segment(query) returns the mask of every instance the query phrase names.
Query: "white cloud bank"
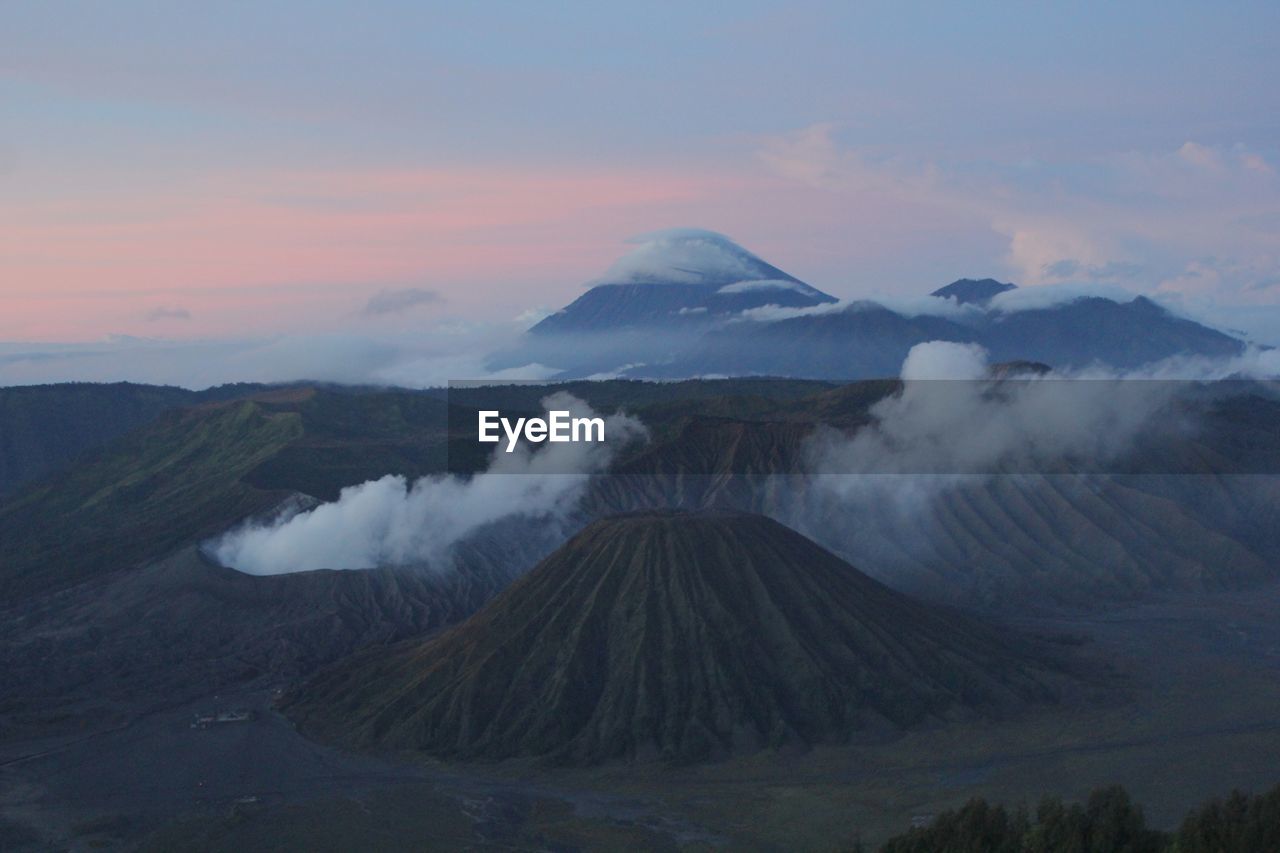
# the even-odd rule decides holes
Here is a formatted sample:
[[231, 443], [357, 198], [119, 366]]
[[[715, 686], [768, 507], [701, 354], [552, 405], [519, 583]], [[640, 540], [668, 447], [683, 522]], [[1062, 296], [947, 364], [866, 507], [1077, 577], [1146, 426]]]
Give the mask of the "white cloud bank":
[[812, 293], [813, 289], [799, 282], [782, 279], [765, 279], [761, 280], [743, 281], [721, 287], [716, 292], [720, 294], [738, 294], [774, 290], [791, 291], [806, 294]]
[[1139, 295], [1120, 287], [1096, 283], [1066, 283], [1055, 285], [1044, 285], [1033, 287], [1022, 287], [997, 294], [989, 303], [990, 310], [1005, 313], [1049, 309], [1087, 298], [1099, 298], [1122, 304], [1133, 301]]
[[1095, 369], [1071, 373], [1029, 374], [1014, 382], [990, 381], [987, 353], [980, 345], [934, 341], [913, 346], [901, 367], [902, 390], [871, 407], [871, 423], [849, 436], [826, 430], [815, 435], [808, 446], [809, 468], [826, 490], [848, 500], [913, 500], [961, 482], [998, 473], [1030, 473], [1058, 471], [1064, 461], [1078, 460], [1088, 470], [1098, 470], [1132, 448], [1137, 439], [1152, 428], [1177, 430], [1189, 427], [1172, 403], [1186, 385], [1179, 380], [1210, 380], [1241, 376], [1262, 379], [1280, 376], [1280, 352], [1254, 349], [1235, 359], [1174, 359], [1129, 372]]
[[684, 284], [753, 282], [771, 279], [773, 271], [758, 257], [719, 233], [701, 229], [677, 228], [637, 236], [628, 241], [638, 246], [614, 263], [601, 278], [590, 283], [680, 283]]
[[962, 304], [953, 298], [943, 298], [926, 295], [915, 297], [897, 297], [893, 296], [825, 303], [802, 307], [790, 307], [771, 304], [743, 310], [734, 316], [734, 320], [761, 322], [771, 322], [799, 317], [848, 312], [865, 311], [883, 308], [907, 317], [930, 316], [962, 321], [979, 317], [983, 314], [984, 309], [971, 304]]
[[76, 381], [101, 382], [127, 381], [175, 385], [195, 389], [233, 382], [269, 383], [312, 380], [350, 384], [391, 385], [413, 388], [442, 387], [452, 380], [543, 380], [559, 372], [555, 366], [533, 363], [493, 372], [486, 365], [486, 355], [512, 343], [518, 330], [498, 325], [436, 324], [416, 333], [387, 334], [378, 337], [356, 334], [293, 335], [259, 339], [167, 340], [121, 336], [97, 343], [49, 344], [0, 342], [0, 386]]

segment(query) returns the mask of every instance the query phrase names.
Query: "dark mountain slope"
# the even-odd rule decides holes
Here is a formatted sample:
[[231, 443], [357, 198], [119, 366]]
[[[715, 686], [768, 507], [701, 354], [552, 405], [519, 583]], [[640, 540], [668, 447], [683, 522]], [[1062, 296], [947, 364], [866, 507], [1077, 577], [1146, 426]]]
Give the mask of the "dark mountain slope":
[[1245, 349], [1241, 342], [1221, 332], [1173, 314], [1145, 297], [1138, 297], [1125, 304], [1098, 297], [1087, 297], [1049, 308], [994, 314], [979, 339], [996, 360], [1028, 359], [1061, 368], [1099, 363], [1121, 369], [1134, 368], [1169, 357], [1183, 355], [1222, 358], [1239, 355]]
[[677, 431], [655, 432], [653, 441], [592, 484], [582, 506], [594, 517], [658, 506], [692, 509], [718, 508], [762, 513], [787, 523], [897, 588], [929, 598], [985, 607], [1023, 606], [1030, 602], [1082, 605], [1136, 598], [1157, 590], [1208, 590], [1243, 586], [1275, 576], [1280, 562], [1280, 536], [1276, 535], [1280, 472], [1280, 403], [1237, 386], [1242, 393], [1187, 401], [1194, 433], [1149, 436], [1113, 466], [1114, 474], [1015, 473], [950, 481], [927, 475], [861, 478], [826, 469], [827, 478], [812, 477], [804, 445], [818, 423], [852, 431], [866, 421], [870, 404], [898, 386], [887, 382], [848, 384], [754, 417], [688, 417]]
[[[1155, 592], [1175, 590], [1209, 591], [1243, 587], [1275, 576], [1275, 539], [1263, 549], [1231, 529], [1252, 512], [1241, 507], [1267, 485], [1259, 480], [1178, 475], [1168, 478], [1027, 475], [983, 479], [938, 491], [928, 502], [902, 504], [889, 494], [844, 504], [837, 500], [812, 502], [804, 512], [802, 529], [811, 530], [838, 553], [874, 566], [898, 588], [933, 599], [1004, 610], [1051, 604], [1085, 607], [1136, 599]], [[1215, 518], [1203, 509], [1213, 500], [1236, 504], [1224, 518]], [[1179, 489], [1173, 498], [1153, 492], [1154, 481], [1177, 480]]]
[[951, 298], [962, 304], [973, 304], [984, 305], [997, 295], [1001, 293], [1016, 289], [1016, 285], [1000, 282], [990, 278], [978, 280], [970, 279], [961, 279], [932, 292], [932, 296], [942, 298]]
[[629, 328], [679, 325], [696, 327], [716, 318], [767, 305], [806, 307], [835, 302], [835, 298], [800, 281], [719, 234], [688, 229], [653, 236], [655, 240], [621, 262], [623, 266], [610, 271], [602, 281], [561, 310], [537, 323], [530, 331], [535, 338], [567, 333], [596, 333]]
[[218, 566], [190, 548], [136, 571], [116, 572], [70, 589], [0, 608], [0, 717], [0, 741], [7, 729], [32, 732], [69, 720], [134, 713], [150, 706], [180, 704], [188, 699], [251, 683], [273, 685], [305, 675], [364, 646], [419, 636], [467, 617], [512, 579], [512, 567], [527, 564], [517, 549], [480, 538], [464, 547], [452, 571], [438, 573], [412, 570], [323, 571], [256, 577]]
[[805, 307], [834, 302], [835, 298], [786, 276], [793, 286], [776, 285], [738, 292], [724, 292], [724, 287], [733, 285], [668, 283], [610, 284], [597, 285], [560, 311], [546, 318], [530, 330], [532, 334], [543, 335], [566, 332], [597, 332], [609, 329], [653, 325], [699, 325], [717, 316], [729, 315], [766, 305], [789, 307]]
[[589, 526], [465, 623], [430, 642], [353, 658], [316, 677], [287, 700], [287, 710], [308, 730], [353, 744], [420, 750], [439, 756], [502, 758], [527, 754], [578, 763], [651, 756], [686, 761], [791, 742], [842, 740], [867, 727], [903, 727], [957, 714], [994, 711], [1053, 696], [1040, 666], [991, 631], [955, 614], [919, 604], [886, 588], [793, 531], [763, 517], [729, 513], [692, 514], [649, 512], [601, 520]]
[[843, 309], [766, 322], [743, 321], [707, 332], [686, 354], [667, 363], [648, 366], [642, 374], [675, 377], [706, 374], [787, 376], [841, 380], [897, 376], [906, 355], [918, 343], [934, 340], [969, 342], [979, 340], [977, 330], [945, 318], [929, 316], [907, 317], [873, 302], [856, 302]]
[[1005, 312], [993, 309], [957, 320], [935, 316], [906, 316], [872, 302], [856, 302], [842, 310], [810, 314], [769, 322], [737, 322], [709, 332], [677, 358], [636, 371], [641, 374], [673, 377], [704, 374], [790, 376], [833, 380], [896, 376], [909, 350], [917, 344], [935, 340], [980, 344], [996, 362], [1033, 361], [1061, 369], [1099, 364], [1126, 370], [1175, 356], [1232, 357], [1244, 352], [1244, 344], [1228, 335], [1173, 314], [1142, 296], [1124, 304], [1094, 296], [1047, 308]]
[[[969, 306], [967, 312], [908, 314], [866, 300], [791, 316], [758, 312], [742, 316], [743, 309], [773, 305], [788, 308], [816, 308], [835, 300], [806, 298], [781, 290], [751, 292], [751, 302], [731, 305], [700, 301], [686, 294], [705, 286], [609, 285], [596, 288], [534, 330], [567, 334], [532, 336], [521, 351], [502, 354], [497, 363], [508, 367], [533, 362], [560, 367], [566, 376], [586, 376], [614, 368], [631, 377], [674, 378], [707, 375], [740, 376], [777, 376], [829, 380], [850, 380], [896, 376], [909, 350], [917, 344], [937, 340], [980, 344], [999, 362], [1033, 361], [1061, 369], [1097, 365], [1127, 370], [1176, 356], [1224, 358], [1242, 354], [1246, 344], [1226, 334], [1174, 314], [1144, 296], [1125, 301], [1087, 295], [1045, 307], [1013, 310], [994, 298], [1017, 287], [990, 279], [961, 279], [930, 294]], [[646, 316], [656, 324], [645, 337], [626, 330], [629, 321], [610, 319], [604, 325], [619, 324], [609, 335], [591, 319], [603, 313], [613, 316]]]

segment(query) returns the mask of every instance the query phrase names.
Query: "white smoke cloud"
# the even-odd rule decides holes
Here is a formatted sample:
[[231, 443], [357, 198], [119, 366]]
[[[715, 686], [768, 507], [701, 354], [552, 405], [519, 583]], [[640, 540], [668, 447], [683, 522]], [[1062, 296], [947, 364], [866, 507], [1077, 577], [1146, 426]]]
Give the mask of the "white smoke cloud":
[[931, 341], [914, 346], [909, 352], [900, 371], [901, 378], [906, 381], [921, 380], [976, 380], [985, 377], [988, 369], [988, 353], [981, 345], [941, 341]]
[[[1031, 519], [1048, 507], [1088, 507], [1093, 500], [1122, 500], [1147, 488], [1176, 500], [1227, 501], [1217, 508], [1206, 505], [1194, 515], [1204, 520], [1219, 511], [1230, 525], [1256, 526], [1257, 508], [1274, 505], [1274, 477], [1140, 476], [1139, 481], [1106, 473], [1125, 471], [1128, 460], [1162, 463], [1164, 455], [1149, 455], [1146, 448], [1169, 448], [1166, 439], [1195, 438], [1200, 425], [1194, 410], [1184, 407], [1185, 392], [1213, 393], [1213, 385], [1192, 387], [1189, 382], [1241, 377], [1267, 380], [1280, 376], [1280, 351], [1253, 349], [1234, 359], [1173, 359], [1125, 374], [1098, 368], [1069, 374], [1019, 375], [1014, 382], [988, 377], [976, 380], [936, 381], [928, 377], [973, 373], [981, 353], [959, 351], [956, 344], [933, 342], [913, 348], [903, 366], [903, 390], [873, 406], [871, 423], [854, 433], [815, 432], [806, 448], [807, 477], [776, 515], [882, 579], [925, 594], [937, 594], [936, 577], [945, 576], [961, 586], [972, 567], [976, 596], [992, 594], [980, 576], [992, 565], [1066, 564], [1074, 560], [1146, 559], [1119, 551], [1109, 530], [1076, 543], [1065, 537], [1059, 552], [1039, 550], [1038, 539], [1060, 537], [1063, 532], [1027, 530], [1025, 540], [1013, 541], [992, 533], [1009, 520]], [[1145, 529], [1136, 536], [1161, 534]]]
[[815, 435], [808, 448], [810, 467], [825, 490], [843, 499], [912, 503], [958, 483], [1002, 472], [1049, 472], [1072, 460], [1095, 469], [1120, 457], [1149, 427], [1178, 428], [1179, 422], [1170, 408], [1179, 387], [1173, 382], [1129, 381], [1135, 376], [1095, 371], [1071, 375], [1021, 376], [1014, 383], [988, 380], [986, 352], [976, 345], [934, 341], [914, 346], [902, 364], [903, 390], [871, 407], [871, 422], [850, 436], [826, 431]]
[[[485, 525], [517, 516], [562, 520], [574, 508], [591, 474], [605, 469], [616, 450], [645, 434], [645, 427], [633, 417], [620, 413], [605, 418], [606, 443], [552, 443], [533, 453], [523, 443], [510, 453], [496, 453], [488, 469], [469, 478], [443, 475], [426, 476], [410, 484], [404, 477], [393, 475], [344, 489], [338, 500], [269, 524], [249, 524], [228, 533], [206, 547], [221, 563], [247, 573], [261, 575], [321, 569], [366, 569], [381, 566], [414, 564], [439, 565], [453, 546]], [[544, 398], [543, 408], [569, 411], [580, 417], [594, 417], [588, 405], [562, 391]]]
[[929, 549], [938, 499], [954, 490], [980, 486], [1001, 474], [1050, 479], [1072, 469], [1086, 473], [1070, 475], [1071, 487], [1086, 487], [1094, 478], [1152, 433], [1191, 435], [1197, 424], [1177, 403], [1188, 383], [1234, 378], [1270, 380], [1280, 376], [1280, 351], [1254, 348], [1232, 359], [1174, 358], [1125, 373], [1099, 367], [1066, 374], [1022, 375], [1012, 382], [993, 379], [988, 375], [986, 352], [974, 345], [935, 341], [913, 346], [902, 366], [903, 389], [871, 407], [871, 422], [851, 435], [830, 430], [816, 432], [805, 449], [811, 486], [806, 503], [790, 521], [804, 528], [807, 519], [840, 517], [849, 521], [839, 538], [856, 551], [859, 542], [872, 541], [888, 530], [913, 530], [919, 541], [898, 543], [899, 550]]

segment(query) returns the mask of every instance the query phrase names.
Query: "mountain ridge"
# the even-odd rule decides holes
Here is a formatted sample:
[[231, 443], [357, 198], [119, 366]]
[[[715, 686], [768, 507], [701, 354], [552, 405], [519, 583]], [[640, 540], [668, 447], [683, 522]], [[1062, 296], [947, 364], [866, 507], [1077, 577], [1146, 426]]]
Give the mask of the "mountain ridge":
[[955, 281], [934, 291], [930, 295], [934, 297], [955, 299], [959, 304], [973, 304], [984, 305], [988, 303], [996, 296], [1002, 293], [1017, 289], [1017, 285], [1002, 282], [989, 278], [979, 280], [964, 278]]
[[763, 306], [808, 307], [836, 302], [836, 298], [818, 290], [751, 253], [723, 235], [696, 229], [675, 229], [637, 238], [641, 248], [621, 259], [585, 293], [559, 311], [543, 319], [529, 330], [532, 336], [603, 331], [612, 329], [665, 325], [696, 326]]
[[786, 376], [809, 379], [850, 380], [894, 376], [912, 346], [935, 340], [981, 345], [995, 362], [1035, 361], [1060, 370], [1093, 367], [1130, 370], [1173, 357], [1233, 358], [1246, 352], [1245, 341], [1172, 312], [1144, 295], [1128, 299], [1067, 291], [1051, 293], [989, 278], [961, 278], [934, 290], [920, 304], [895, 305], [865, 299], [844, 303], [780, 270], [717, 233], [684, 229], [640, 238], [640, 248], [618, 261], [592, 288], [530, 329], [517, 345], [489, 355], [489, 369], [498, 370], [536, 364], [558, 370], [560, 379], [600, 376], [665, 379], [705, 376]]
[[876, 582], [789, 528], [765, 517], [722, 511], [694, 513], [648, 510], [595, 521], [462, 624], [435, 638], [351, 659], [323, 672], [292, 693], [282, 707], [305, 731], [359, 747], [420, 750], [442, 758], [501, 759], [523, 756], [576, 765], [625, 760], [701, 761], [771, 747], [847, 739], [859, 732], [892, 731], [959, 714], [997, 714], [1055, 697], [1044, 662], [960, 614], [918, 603]]

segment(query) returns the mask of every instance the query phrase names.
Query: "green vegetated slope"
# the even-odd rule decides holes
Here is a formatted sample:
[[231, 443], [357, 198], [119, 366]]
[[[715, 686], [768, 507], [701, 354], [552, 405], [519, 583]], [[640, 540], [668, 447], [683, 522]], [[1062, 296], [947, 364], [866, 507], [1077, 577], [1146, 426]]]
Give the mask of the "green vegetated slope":
[[219, 532], [246, 517], [270, 509], [290, 494], [301, 492], [322, 499], [334, 499], [342, 487], [391, 474], [418, 475], [442, 469], [446, 448], [444, 402], [415, 392], [373, 392], [295, 387], [251, 394], [246, 398], [176, 410], [90, 454], [68, 470], [24, 488], [0, 505], [0, 600], [60, 588], [100, 573], [137, 565]]
[[235, 519], [264, 510], [283, 497], [245, 485], [240, 478], [303, 433], [297, 413], [268, 412], [251, 402], [242, 401], [205, 409], [170, 413], [152, 428], [122, 440], [96, 458], [21, 493], [0, 507], [0, 542], [4, 543], [4, 560], [0, 572], [0, 596], [5, 598], [65, 586], [100, 572], [127, 567], [214, 532]]
[[449, 450], [447, 404], [434, 394], [399, 389], [347, 390], [336, 388], [310, 388], [274, 397], [269, 395], [257, 401], [265, 412], [295, 413], [300, 422], [301, 434], [248, 473], [244, 481], [261, 489], [298, 491], [321, 500], [335, 500], [343, 487], [392, 474], [414, 477], [444, 470]]
[[[453, 420], [464, 431], [450, 438], [450, 404], [444, 392], [298, 385], [277, 387], [229, 386], [195, 395], [234, 398], [168, 410], [129, 433], [84, 454], [72, 468], [28, 485], [0, 503], [0, 600], [61, 588], [97, 574], [156, 559], [272, 507], [289, 494], [302, 493], [323, 501], [336, 499], [342, 488], [391, 474], [412, 478], [446, 470], [474, 470], [486, 464], [484, 454], [464, 454], [448, 466], [449, 454], [469, 445], [474, 452], [474, 410], [484, 405], [524, 404], [536, 409], [540, 400], [553, 390], [579, 393], [604, 410], [664, 403], [678, 410], [666, 417], [673, 420], [707, 402], [718, 406], [715, 383], [672, 383], [609, 382], [475, 389], [459, 392], [463, 414]], [[49, 412], [26, 407], [34, 428], [50, 421], [56, 409], [75, 410], [79, 399], [111, 399], [122, 409], [121, 394], [169, 403], [190, 399], [191, 392], [138, 386], [51, 385], [35, 396]], [[785, 400], [828, 385], [765, 380], [731, 380], [725, 389], [750, 402], [727, 407], [776, 408]]]
[[590, 525], [462, 625], [428, 642], [353, 658], [318, 676], [289, 699], [288, 710], [308, 730], [352, 744], [420, 750], [439, 756], [497, 759], [528, 754], [576, 764], [631, 757], [687, 761], [787, 744], [847, 739], [862, 730], [892, 730], [958, 714], [989, 713], [1053, 698], [1052, 675], [1021, 646], [955, 613], [926, 606], [894, 592], [776, 521], [744, 514], [647, 512], [601, 520]]
[[[278, 387], [232, 386], [197, 393], [153, 386], [70, 384], [0, 391], [6, 447], [18, 447], [18, 435], [48, 433], [52, 442], [68, 422], [84, 426], [86, 449], [71, 468], [30, 484], [0, 502], [0, 600], [68, 585], [95, 574], [157, 558], [270, 507], [290, 493], [299, 492], [323, 500], [335, 500], [342, 488], [393, 473], [412, 478], [444, 470], [450, 449], [448, 406], [443, 392], [299, 385]], [[639, 402], [697, 392], [640, 383], [591, 383], [602, 406], [639, 395]], [[552, 389], [516, 387], [534, 405]], [[134, 429], [107, 442], [112, 422], [124, 429], [140, 421]], [[71, 450], [55, 441], [63, 465]], [[508, 392], [484, 390], [506, 401]], [[471, 469], [483, 465], [479, 456], [468, 463]], [[474, 430], [474, 415], [461, 419]]]

